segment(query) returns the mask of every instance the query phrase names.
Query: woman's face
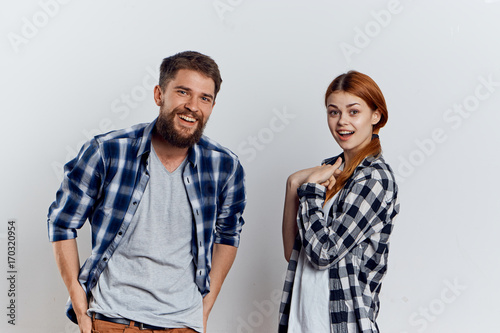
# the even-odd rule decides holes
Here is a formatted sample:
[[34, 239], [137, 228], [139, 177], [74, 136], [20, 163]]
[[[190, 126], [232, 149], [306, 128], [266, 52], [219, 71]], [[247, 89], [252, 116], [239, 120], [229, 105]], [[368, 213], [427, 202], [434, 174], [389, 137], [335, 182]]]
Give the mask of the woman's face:
[[349, 159], [353, 157], [359, 150], [367, 145], [371, 141], [373, 126], [380, 121], [381, 114], [379, 110], [374, 111], [365, 103], [363, 99], [349, 93], [342, 91], [335, 91], [327, 99], [327, 111], [328, 125], [335, 140], [344, 151], [345, 157]]

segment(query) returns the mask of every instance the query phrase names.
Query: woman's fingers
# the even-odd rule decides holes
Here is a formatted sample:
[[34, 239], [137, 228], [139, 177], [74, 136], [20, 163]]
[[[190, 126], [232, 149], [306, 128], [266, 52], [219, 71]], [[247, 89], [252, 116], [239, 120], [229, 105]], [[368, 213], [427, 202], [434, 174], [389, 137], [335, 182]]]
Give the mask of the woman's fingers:
[[334, 186], [336, 182], [336, 180], [334, 176], [335, 175], [332, 175], [328, 182], [329, 183], [327, 187], [328, 187], [328, 190], [331, 190]]
[[333, 165], [336, 169], [338, 169], [342, 163], [342, 158], [340, 157], [338, 157], [336, 161]]
[[342, 171], [338, 169], [342, 163], [342, 159], [339, 157], [333, 165], [329, 164], [325, 164], [315, 167], [308, 169], [302, 170], [292, 175], [297, 181], [298, 186], [305, 182], [317, 183], [326, 187], [330, 190], [335, 185], [336, 179], [335, 179]]

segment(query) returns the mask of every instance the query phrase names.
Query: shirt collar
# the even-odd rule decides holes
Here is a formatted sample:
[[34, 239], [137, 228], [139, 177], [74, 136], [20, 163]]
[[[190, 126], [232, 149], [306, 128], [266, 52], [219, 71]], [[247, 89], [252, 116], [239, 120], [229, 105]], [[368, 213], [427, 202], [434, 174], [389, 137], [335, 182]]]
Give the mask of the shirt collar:
[[333, 165], [340, 156], [342, 159], [342, 163], [346, 162], [345, 161], [344, 157], [344, 153], [342, 151], [342, 153], [336, 156], [328, 158], [324, 160], [323, 160], [322, 164], [328, 164]]
[[198, 153], [199, 149], [199, 148], [198, 144], [196, 144], [189, 148], [187, 158], [188, 162], [190, 162], [194, 168], [198, 163], [198, 157], [200, 154]]
[[[365, 166], [369, 166], [371, 164], [377, 159], [382, 158], [380, 153], [380, 155], [375, 157], [375, 156], [370, 155], [363, 159], [357, 167], [357, 168]], [[344, 154], [344, 153], [339, 154], [339, 155], [323, 160], [322, 164], [329, 164], [333, 165], [339, 157], [341, 157], [343, 162], [341, 163], [345, 163]]]
[[140, 142], [138, 151], [137, 156], [138, 157], [145, 154], [149, 155], [149, 154], [151, 150], [151, 143], [153, 130], [157, 120], [157, 117], [156, 119], [145, 127]]

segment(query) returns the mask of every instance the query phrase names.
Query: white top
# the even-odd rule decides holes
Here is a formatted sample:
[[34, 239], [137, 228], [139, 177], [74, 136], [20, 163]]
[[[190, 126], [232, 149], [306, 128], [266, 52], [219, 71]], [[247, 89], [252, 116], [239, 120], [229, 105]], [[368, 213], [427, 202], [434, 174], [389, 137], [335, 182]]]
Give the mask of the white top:
[[[330, 333], [330, 322], [329, 299], [330, 292], [329, 283], [329, 270], [319, 270], [313, 267], [306, 257], [305, 251], [301, 249], [297, 265], [292, 295], [288, 329], [288, 333]], [[339, 192], [338, 192], [323, 206], [323, 211], [326, 217], [337, 197]]]

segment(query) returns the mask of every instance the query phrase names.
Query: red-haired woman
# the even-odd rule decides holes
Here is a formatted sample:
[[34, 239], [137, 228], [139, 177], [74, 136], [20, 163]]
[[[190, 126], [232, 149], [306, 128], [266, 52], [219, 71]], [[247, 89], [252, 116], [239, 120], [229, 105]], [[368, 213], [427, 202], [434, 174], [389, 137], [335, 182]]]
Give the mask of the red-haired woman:
[[296, 333], [379, 332], [376, 321], [379, 309], [379, 294], [382, 280], [386, 272], [389, 239], [399, 207], [397, 196], [398, 190], [392, 170], [382, 157], [378, 131], [387, 123], [388, 115], [385, 100], [379, 86], [368, 76], [354, 70], [336, 77], [325, 92], [328, 125], [335, 140], [343, 151], [341, 155], [325, 160], [322, 165], [297, 172], [288, 177], [283, 217], [283, 238], [285, 257], [289, 262], [280, 311], [279, 332]]

